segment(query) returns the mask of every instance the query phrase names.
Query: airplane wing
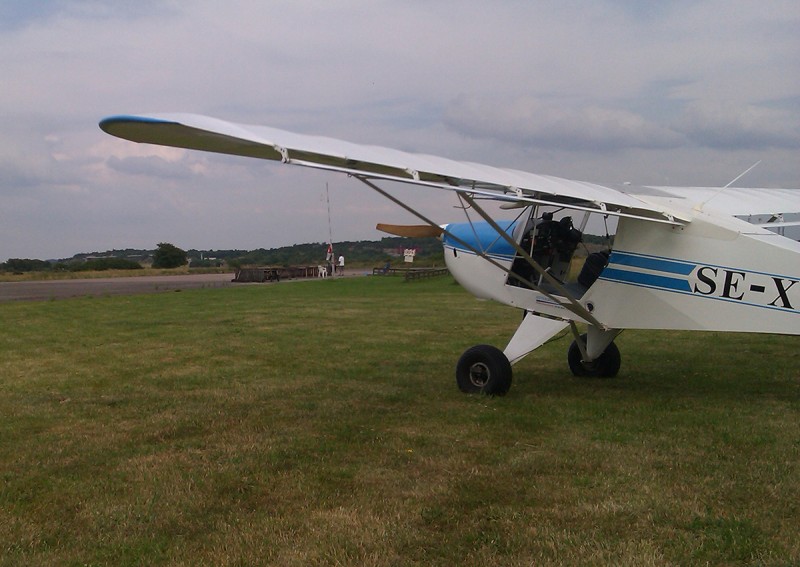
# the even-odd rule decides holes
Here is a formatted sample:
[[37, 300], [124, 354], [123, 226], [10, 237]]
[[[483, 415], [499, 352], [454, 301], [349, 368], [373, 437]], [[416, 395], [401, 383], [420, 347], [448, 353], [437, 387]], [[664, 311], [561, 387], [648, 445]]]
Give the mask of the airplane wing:
[[781, 217], [800, 214], [800, 189], [764, 188], [751, 188], [729, 187], [724, 188], [702, 187], [653, 187], [654, 190], [671, 195], [673, 199], [682, 201], [687, 208], [696, 208], [736, 217], [771, 217], [761, 225], [774, 227], [799, 225], [799, 221], [780, 221]]
[[[383, 179], [439, 188], [511, 202], [550, 205], [671, 224], [680, 224], [690, 220], [645, 197], [640, 199], [630, 189], [590, 183], [420, 154], [410, 153], [382, 147], [356, 144], [325, 137], [297, 134], [269, 127], [236, 124], [204, 116], [189, 114], [162, 114], [145, 117], [125, 115], [109, 117], [100, 122], [100, 127], [109, 134], [132, 141], [265, 159], [320, 169], [343, 172], [365, 179]], [[647, 193], [667, 199], [675, 195], [657, 188], [648, 188]]]

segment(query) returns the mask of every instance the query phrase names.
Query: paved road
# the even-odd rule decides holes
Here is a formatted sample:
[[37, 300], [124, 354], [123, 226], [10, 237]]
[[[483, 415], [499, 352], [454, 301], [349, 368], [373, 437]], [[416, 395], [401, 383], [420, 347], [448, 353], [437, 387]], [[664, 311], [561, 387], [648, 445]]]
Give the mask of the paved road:
[[0, 282], [0, 302], [15, 301], [27, 301], [74, 298], [79, 297], [115, 295], [124, 295], [204, 288], [230, 287], [233, 274], [193, 274], [186, 275], [151, 276], [88, 279], [6, 282]]

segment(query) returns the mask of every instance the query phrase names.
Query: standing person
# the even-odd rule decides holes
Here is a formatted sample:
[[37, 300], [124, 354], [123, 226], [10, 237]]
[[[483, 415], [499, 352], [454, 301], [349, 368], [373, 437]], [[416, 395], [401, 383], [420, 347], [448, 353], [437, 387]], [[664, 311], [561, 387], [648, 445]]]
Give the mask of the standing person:
[[345, 260], [343, 255], [340, 255], [338, 259], [338, 268], [340, 275], [344, 275], [344, 272]]

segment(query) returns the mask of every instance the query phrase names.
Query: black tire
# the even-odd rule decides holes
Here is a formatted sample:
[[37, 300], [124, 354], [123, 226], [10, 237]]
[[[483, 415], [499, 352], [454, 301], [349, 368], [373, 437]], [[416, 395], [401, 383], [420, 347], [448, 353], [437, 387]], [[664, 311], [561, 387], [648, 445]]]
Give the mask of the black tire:
[[[574, 376], [583, 377], [588, 377], [611, 378], [617, 376], [619, 370], [621, 365], [621, 355], [618, 348], [614, 342], [608, 345], [603, 353], [592, 362], [583, 362], [580, 350], [576, 341], [573, 341], [568, 352], [568, 364]], [[584, 334], [580, 337], [585, 344], [586, 335]]]
[[490, 395], [503, 395], [510, 389], [512, 381], [512, 370], [511, 365], [502, 351], [490, 345], [476, 345], [465, 351], [459, 360], [456, 369], [456, 379], [459, 389], [465, 393], [480, 393]]

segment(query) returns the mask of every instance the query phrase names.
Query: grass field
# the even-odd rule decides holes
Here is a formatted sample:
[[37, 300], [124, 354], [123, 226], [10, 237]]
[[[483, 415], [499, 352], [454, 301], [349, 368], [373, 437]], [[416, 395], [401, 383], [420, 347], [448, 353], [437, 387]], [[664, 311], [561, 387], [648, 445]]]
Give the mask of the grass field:
[[118, 278], [141, 277], [171, 275], [182, 275], [208, 273], [228, 273], [234, 271], [228, 268], [190, 268], [186, 266], [171, 269], [157, 268], [145, 268], [134, 270], [121, 270], [117, 269], [86, 271], [36, 271], [21, 273], [4, 272], [0, 271], [0, 282], [40, 281], [45, 280], [65, 280], [111, 278]]
[[447, 278], [408, 284], [393, 278], [354, 278], [146, 295], [0, 305], [0, 561], [4, 565], [602, 565], [791, 565], [800, 563], [800, 358], [798, 337], [628, 331], [618, 338], [624, 365], [616, 380], [573, 379], [566, 366], [567, 337], [550, 343], [516, 366], [513, 387], [506, 397], [463, 396], [455, 387], [454, 364], [465, 348], [482, 341], [503, 347], [519, 321], [519, 312], [474, 299]]

